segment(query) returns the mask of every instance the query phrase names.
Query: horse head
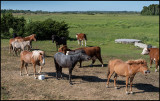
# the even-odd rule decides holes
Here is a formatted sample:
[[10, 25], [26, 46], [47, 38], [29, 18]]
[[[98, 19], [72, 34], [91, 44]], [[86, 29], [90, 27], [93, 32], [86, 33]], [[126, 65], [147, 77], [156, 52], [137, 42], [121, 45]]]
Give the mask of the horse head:
[[44, 55], [44, 51], [36, 50], [34, 51], [32, 51], [32, 57], [34, 60], [35, 61], [40, 61], [42, 64], [43, 66], [45, 64]]
[[37, 41], [36, 40], [36, 34], [32, 34], [31, 36], [31, 40]]
[[80, 60], [85, 61], [87, 61], [91, 59], [91, 57], [86, 54], [84, 50], [78, 50], [74, 53], [79, 54], [80, 54]]
[[149, 53], [149, 48], [144, 48], [141, 54], [144, 55], [148, 55]]
[[149, 68], [148, 70], [147, 62], [146, 61], [142, 59], [137, 59], [139, 60], [130, 60], [126, 62], [126, 63], [130, 65], [134, 65], [134, 68], [138, 68], [138, 72], [140, 72], [144, 74], [150, 73]]

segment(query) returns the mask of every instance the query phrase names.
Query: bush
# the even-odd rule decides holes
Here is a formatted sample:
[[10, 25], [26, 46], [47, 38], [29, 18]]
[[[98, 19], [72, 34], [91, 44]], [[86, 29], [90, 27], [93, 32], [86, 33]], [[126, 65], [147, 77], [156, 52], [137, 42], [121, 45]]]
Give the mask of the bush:
[[19, 17], [15, 17], [10, 13], [3, 13], [1, 19], [1, 38], [9, 38], [13, 37], [12, 34], [13, 33], [17, 33], [17, 36], [19, 36], [23, 37], [28, 36], [32, 34], [36, 34], [37, 35], [37, 39], [42, 40], [50, 40], [52, 35], [55, 34], [53, 35], [63, 36], [68, 38], [69, 34], [68, 27], [69, 29], [68, 24], [67, 25], [64, 21], [60, 22], [54, 21], [52, 19], [48, 19], [44, 21], [39, 21], [31, 22], [33, 21], [25, 22], [27, 21], [23, 18], [25, 17], [17, 18]]

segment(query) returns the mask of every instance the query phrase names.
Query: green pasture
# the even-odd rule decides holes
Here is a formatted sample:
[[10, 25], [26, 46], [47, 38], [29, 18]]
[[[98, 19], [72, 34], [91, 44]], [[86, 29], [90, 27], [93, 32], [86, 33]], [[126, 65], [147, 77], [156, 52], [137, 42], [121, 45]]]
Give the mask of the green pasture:
[[[115, 58], [119, 58], [125, 61], [131, 59], [137, 59], [141, 58], [146, 59], [149, 64], [149, 56], [145, 55], [141, 55], [142, 49], [136, 47], [132, 44], [118, 44], [114, 42], [115, 39], [122, 38], [129, 38], [142, 40], [144, 43], [159, 47], [159, 16], [142, 16], [139, 14], [97, 14], [93, 15], [83, 14], [15, 14], [13, 15], [19, 17], [23, 16], [29, 23], [29, 20], [34, 21], [43, 21], [49, 18], [50, 18], [57, 21], [65, 21], [69, 26], [69, 35], [71, 39], [67, 41], [67, 43], [68, 47], [72, 49], [79, 48], [78, 43], [76, 39], [76, 33], [83, 33], [87, 34], [87, 46], [97, 46], [101, 47], [101, 53], [105, 64], [109, 64], [108, 63], [109, 60]], [[48, 56], [53, 56], [56, 52], [55, 44], [51, 40], [41, 41], [38, 40], [37, 42], [33, 42], [33, 48], [36, 49], [40, 49], [45, 51]], [[1, 48], [4, 47], [8, 47], [8, 45], [9, 39], [2, 39], [1, 42]], [[98, 60], [95, 62], [100, 63]]]

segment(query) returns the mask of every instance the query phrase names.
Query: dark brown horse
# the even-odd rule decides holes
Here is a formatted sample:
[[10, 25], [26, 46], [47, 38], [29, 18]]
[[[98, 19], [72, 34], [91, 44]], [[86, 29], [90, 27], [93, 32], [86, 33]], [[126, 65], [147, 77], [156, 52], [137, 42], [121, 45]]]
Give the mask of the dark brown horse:
[[130, 78], [130, 91], [131, 95], [133, 93], [132, 90], [132, 86], [134, 77], [136, 74], [136, 73], [140, 72], [144, 74], [150, 73], [150, 71], [148, 69], [147, 62], [145, 60], [141, 59], [135, 60], [131, 60], [124, 62], [122, 60], [118, 59], [113, 59], [115, 60], [110, 60], [108, 66], [108, 71], [107, 78], [108, 76], [107, 83], [106, 87], [109, 87], [109, 80], [113, 73], [115, 73], [114, 80], [114, 87], [117, 88], [116, 83], [117, 76], [121, 76], [126, 77], [126, 94], [128, 94], [128, 81]]
[[25, 41], [30, 41], [31, 46], [32, 48], [32, 42], [33, 40], [36, 41], [36, 34], [32, 34], [32, 35], [22, 38], [24, 37], [20, 37], [12, 38], [9, 40], [9, 53], [11, 53], [12, 45], [11, 43], [14, 41], [22, 42]]
[[28, 73], [27, 68], [28, 64], [32, 64], [34, 69], [34, 74], [35, 80], [37, 78], [36, 75], [36, 65], [39, 65], [40, 67], [40, 69], [38, 73], [40, 73], [42, 69], [41, 62], [43, 66], [45, 64], [44, 57], [44, 51], [36, 50], [35, 50], [31, 52], [29, 51], [22, 51], [20, 54], [21, 65], [20, 70], [20, 74], [22, 77], [22, 70], [24, 66], [25, 65], [27, 76], [29, 76]]

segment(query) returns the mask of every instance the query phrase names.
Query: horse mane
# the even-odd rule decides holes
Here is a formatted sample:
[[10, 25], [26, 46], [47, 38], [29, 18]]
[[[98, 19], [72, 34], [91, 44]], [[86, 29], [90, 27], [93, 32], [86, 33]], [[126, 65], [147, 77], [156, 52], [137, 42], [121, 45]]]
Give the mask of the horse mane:
[[126, 63], [131, 65], [134, 64], [142, 64], [147, 62], [143, 59], [138, 59], [136, 60], [130, 60], [126, 61]]
[[35, 36], [35, 34], [31, 34], [33, 35], [26, 36], [25, 38], [32, 37], [30, 36]]
[[35, 50], [33, 51], [32, 52], [32, 58], [34, 58], [34, 60], [38, 60], [40, 55], [39, 51]]

